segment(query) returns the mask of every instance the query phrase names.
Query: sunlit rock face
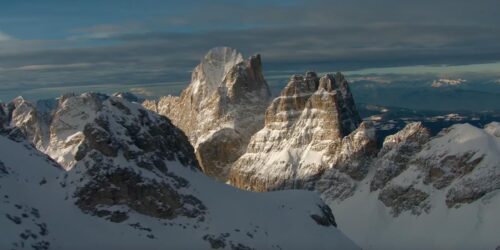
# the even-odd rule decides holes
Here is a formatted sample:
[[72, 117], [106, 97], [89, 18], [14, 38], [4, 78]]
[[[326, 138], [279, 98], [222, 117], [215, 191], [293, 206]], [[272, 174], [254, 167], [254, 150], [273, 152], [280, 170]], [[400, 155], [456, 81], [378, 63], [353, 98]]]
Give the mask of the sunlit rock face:
[[366, 175], [370, 159], [376, 151], [375, 136], [374, 128], [368, 123], [362, 123], [355, 106], [353, 98], [347, 82], [342, 74], [328, 74], [320, 78], [313, 72], [308, 72], [304, 75], [294, 75], [282, 92], [271, 104], [266, 111], [265, 127], [253, 136], [245, 154], [231, 168], [230, 183], [241, 188], [260, 191], [295, 188], [318, 189], [323, 190], [332, 185], [332, 181], [326, 179], [322, 176], [335, 174], [344, 176], [349, 179], [360, 180]]
[[270, 91], [262, 73], [262, 64], [260, 55], [256, 55], [245, 60], [241, 54], [232, 48], [220, 47], [209, 51], [198, 66], [193, 70], [191, 82], [179, 97], [169, 96], [163, 97], [158, 101], [145, 101], [143, 105], [148, 108], [168, 117], [174, 124], [185, 132], [195, 149], [197, 157], [204, 172], [221, 180], [226, 180], [229, 167], [237, 158], [243, 154], [251, 136], [264, 126], [264, 112], [270, 100]]

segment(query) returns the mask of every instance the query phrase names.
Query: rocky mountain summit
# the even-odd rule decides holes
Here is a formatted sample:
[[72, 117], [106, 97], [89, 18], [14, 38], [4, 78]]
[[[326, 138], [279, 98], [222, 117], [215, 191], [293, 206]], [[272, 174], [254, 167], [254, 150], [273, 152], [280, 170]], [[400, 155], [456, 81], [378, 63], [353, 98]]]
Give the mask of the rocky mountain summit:
[[205, 173], [221, 180], [226, 180], [229, 166], [244, 152], [251, 136], [263, 127], [264, 113], [269, 101], [271, 93], [262, 73], [262, 64], [260, 55], [256, 55], [245, 60], [241, 54], [232, 48], [220, 47], [209, 51], [193, 71], [191, 83], [178, 97], [171, 96], [163, 97], [158, 101], [147, 101], [143, 103], [145, 107], [169, 118], [174, 124], [185, 132], [193, 146], [201, 167]]
[[[8, 118], [0, 130], [0, 197], [4, 205], [0, 206], [0, 233], [3, 237], [0, 248], [71, 249], [108, 249], [112, 248], [159, 249], [164, 247], [201, 249], [214, 248], [226, 249], [295, 248], [354, 249], [358, 248], [338, 230], [331, 210], [313, 193], [302, 191], [286, 191], [268, 194], [246, 192], [212, 180], [201, 173], [193, 149], [186, 136], [167, 119], [121, 97], [92, 93], [65, 95], [54, 101], [46, 101], [33, 104], [21, 97], [2, 107], [1, 119]], [[82, 234], [89, 240], [81, 241]], [[282, 221], [287, 221], [287, 227], [283, 227]]]
[[263, 191], [287, 188], [326, 189], [336, 185], [331, 182], [337, 179], [360, 180], [367, 174], [367, 161], [376, 151], [375, 132], [369, 123], [362, 123], [355, 106], [354, 101], [347, 82], [342, 74], [328, 74], [320, 78], [313, 72], [308, 72], [304, 76], [294, 75], [282, 92], [271, 104], [266, 112], [265, 127], [253, 136], [245, 154], [236, 161], [231, 169], [230, 183], [240, 188]]

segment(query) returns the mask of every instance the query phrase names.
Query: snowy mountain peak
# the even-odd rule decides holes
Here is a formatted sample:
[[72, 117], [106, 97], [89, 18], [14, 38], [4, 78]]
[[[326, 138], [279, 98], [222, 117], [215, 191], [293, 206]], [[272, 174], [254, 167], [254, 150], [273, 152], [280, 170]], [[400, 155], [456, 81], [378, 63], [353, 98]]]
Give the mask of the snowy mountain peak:
[[211, 49], [210, 49], [204, 57], [202, 61], [202, 64], [209, 64], [211, 63], [231, 67], [243, 61], [243, 57], [242, 54], [235, 49], [228, 47], [216, 47]]
[[[71, 94], [60, 97], [56, 105], [52, 107], [49, 101], [44, 101], [45, 105], [40, 104], [36, 106], [26, 101], [16, 107], [12, 112], [12, 126], [20, 128], [39, 150], [49, 155], [68, 170], [72, 169], [75, 165], [87, 155], [95, 151], [107, 156], [116, 157], [121, 154], [128, 159], [140, 163], [147, 157], [149, 161], [161, 158], [180, 161], [187, 165], [194, 166], [187, 151], [190, 145], [162, 137], [169, 133], [181, 138], [185, 135], [179, 130], [175, 129], [168, 119], [148, 111], [138, 104], [133, 104], [122, 98], [91, 92], [78, 95]], [[173, 144], [167, 146], [165, 142]]]
[[497, 137], [500, 137], [500, 122], [492, 122], [486, 125], [485, 126], [485, 131], [490, 134]]
[[269, 88], [262, 73], [262, 64], [260, 55], [253, 56], [246, 60], [236, 50], [224, 47], [210, 50], [193, 72], [192, 81], [179, 97], [168, 96], [162, 98], [158, 101], [146, 101], [142, 104], [147, 108], [168, 117], [177, 126], [185, 132], [195, 149], [198, 160], [204, 172], [222, 180], [226, 179], [228, 168], [244, 151], [251, 136], [263, 126], [263, 115], [271, 96]]
[[224, 78], [226, 77], [230, 70], [240, 63], [244, 61], [242, 54], [234, 49], [226, 47], [217, 47], [210, 50], [203, 58], [200, 63], [193, 72], [192, 77], [193, 89], [194, 93], [198, 93], [207, 95], [216, 90], [224, 82]]

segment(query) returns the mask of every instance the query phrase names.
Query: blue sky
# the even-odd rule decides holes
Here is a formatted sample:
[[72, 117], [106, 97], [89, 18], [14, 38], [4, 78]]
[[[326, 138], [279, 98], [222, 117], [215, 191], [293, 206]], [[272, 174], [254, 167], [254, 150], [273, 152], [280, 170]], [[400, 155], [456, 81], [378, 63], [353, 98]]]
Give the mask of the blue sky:
[[[422, 65], [437, 67], [435, 74], [454, 75], [487, 70], [492, 82], [500, 78], [498, 63], [500, 59], [500, 17], [497, 13], [500, 8], [500, 0], [471, 1], [467, 0], [414, 1], [388, 0], [373, 1], [369, 0], [253, 1], [234, 1], [224, 0], [202, 1], [104, 0], [70, 1], [54, 0], [40, 1], [28, 0], [22, 1], [0, 0], [0, 99], [6, 100], [21, 94], [32, 98], [53, 97], [69, 91], [79, 92], [93, 90], [106, 92], [132, 90], [147, 93], [176, 93], [189, 81], [191, 70], [208, 49], [217, 46], [231, 46], [241, 51], [247, 56], [258, 52], [262, 55], [267, 76], [272, 84], [279, 85], [288, 79], [287, 75], [313, 69], [319, 71], [349, 71], [358, 74], [386, 74], [388, 66], [396, 74], [418, 73]], [[465, 65], [450, 71], [442, 65]]]

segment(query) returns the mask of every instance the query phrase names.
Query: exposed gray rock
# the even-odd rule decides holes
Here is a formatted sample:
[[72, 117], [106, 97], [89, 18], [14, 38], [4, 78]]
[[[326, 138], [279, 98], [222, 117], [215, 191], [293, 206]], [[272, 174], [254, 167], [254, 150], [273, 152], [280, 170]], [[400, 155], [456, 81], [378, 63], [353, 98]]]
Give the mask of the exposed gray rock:
[[333, 214], [330, 208], [331, 207], [329, 207], [325, 205], [318, 205], [320, 209], [322, 212], [323, 213], [319, 215], [317, 214], [312, 214], [311, 217], [314, 221], [320, 225], [328, 227], [328, 226], [332, 226], [337, 227], [337, 225]]
[[500, 189], [500, 173], [498, 172], [489, 175], [483, 176], [476, 178], [470, 177], [466, 178], [457, 185], [449, 189], [446, 195], [446, 203], [448, 207], [457, 207], [463, 204], [471, 203], [478, 200], [487, 194], [493, 191]]
[[412, 187], [392, 186], [387, 186], [380, 192], [379, 199], [386, 206], [391, 208], [392, 213], [396, 216], [405, 211], [410, 210], [414, 214], [420, 214], [427, 206], [426, 199], [430, 196], [427, 193]]
[[378, 154], [377, 159], [374, 163], [374, 167], [376, 168], [376, 172], [371, 182], [370, 189], [373, 191], [384, 187], [388, 181], [399, 175], [402, 172], [409, 166], [410, 161], [415, 154], [420, 151], [423, 145], [429, 141], [430, 137], [430, 133], [428, 129], [423, 126], [419, 121], [415, 123], [411, 123], [406, 126], [400, 131], [393, 135], [386, 137], [382, 148]]
[[[157, 218], [166, 219], [171, 219], [181, 216], [203, 220], [203, 215], [206, 209], [200, 200], [193, 196], [179, 193], [178, 188], [187, 186], [187, 181], [180, 177], [172, 178], [173, 187], [167, 181], [161, 182], [145, 179], [140, 175], [130, 170], [118, 169], [112, 172], [99, 171], [102, 167], [114, 168], [112, 166], [101, 164], [99, 166], [95, 165], [88, 169], [88, 172], [92, 177], [91, 181], [87, 183], [75, 193], [76, 200], [76, 205], [85, 212], [101, 217], [105, 217], [113, 222], [122, 222], [128, 218], [127, 213], [129, 209], [133, 210], [138, 213]], [[108, 211], [107, 207], [117, 206], [122, 205], [128, 208], [122, 211]], [[180, 178], [180, 183], [176, 178]]]

